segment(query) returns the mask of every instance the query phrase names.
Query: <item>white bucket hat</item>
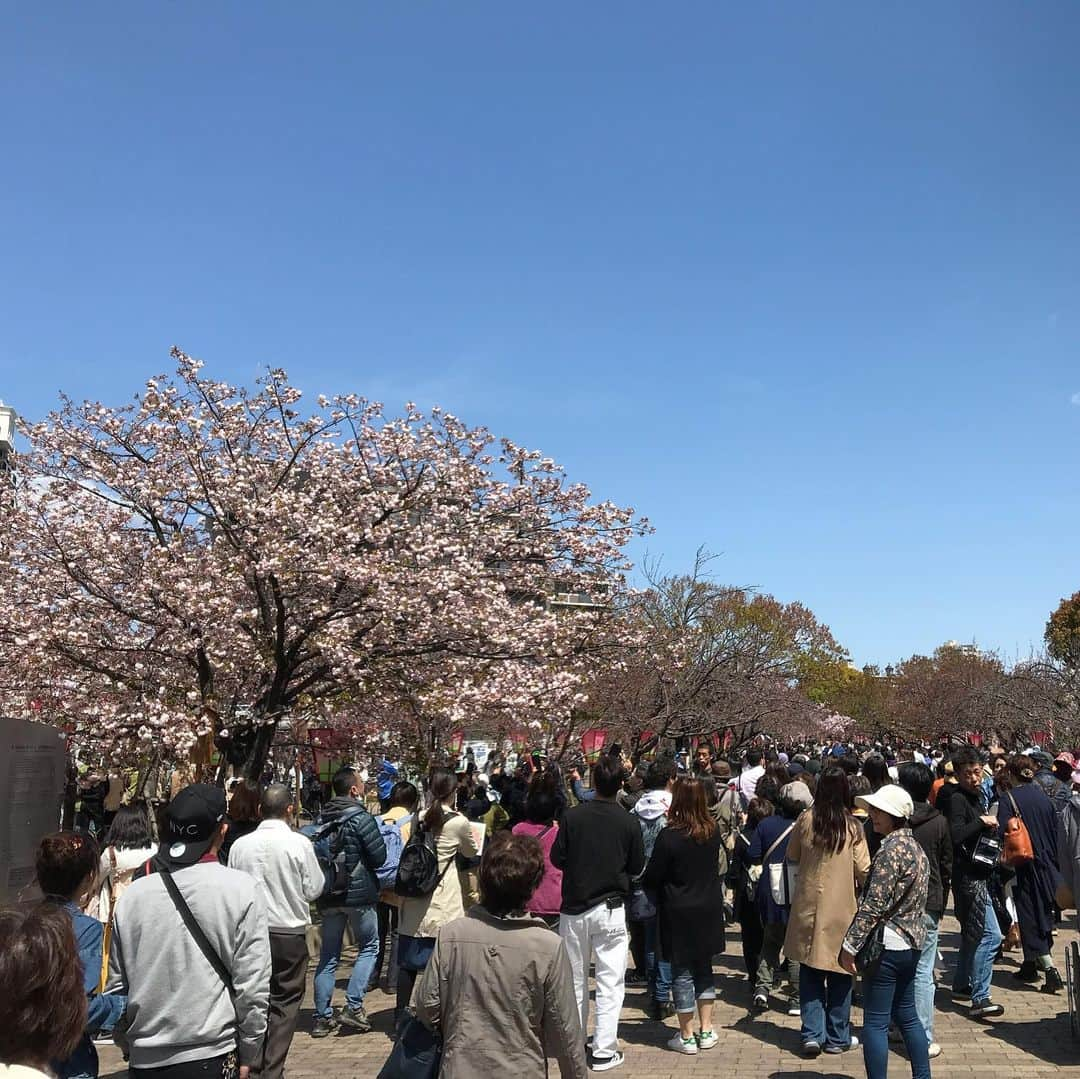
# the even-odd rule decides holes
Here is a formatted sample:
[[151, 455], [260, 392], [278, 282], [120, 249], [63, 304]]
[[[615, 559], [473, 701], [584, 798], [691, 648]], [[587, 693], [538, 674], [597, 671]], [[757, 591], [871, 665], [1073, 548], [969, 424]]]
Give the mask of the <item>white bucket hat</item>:
[[914, 810], [913, 800], [906, 790], [896, 784], [889, 784], [882, 787], [873, 794], [856, 796], [855, 801], [858, 806], [865, 809], [874, 808], [882, 811], [896, 818], [908, 820], [913, 814]]

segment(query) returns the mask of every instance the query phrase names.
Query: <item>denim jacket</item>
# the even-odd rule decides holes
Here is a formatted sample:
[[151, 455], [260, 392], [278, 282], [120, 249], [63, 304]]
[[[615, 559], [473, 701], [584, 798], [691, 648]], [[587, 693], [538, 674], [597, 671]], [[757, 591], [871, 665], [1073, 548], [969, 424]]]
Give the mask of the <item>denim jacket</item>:
[[72, 1055], [67, 1060], [53, 1063], [52, 1068], [58, 1079], [96, 1079], [98, 1072], [98, 1055], [90, 1037], [100, 1031], [112, 1029], [126, 1008], [126, 997], [116, 994], [101, 995], [97, 992], [101, 974], [104, 927], [100, 921], [81, 912], [71, 901], [61, 904], [72, 920], [80, 962], [82, 966], [84, 987], [89, 999], [87, 1025], [82, 1038]]

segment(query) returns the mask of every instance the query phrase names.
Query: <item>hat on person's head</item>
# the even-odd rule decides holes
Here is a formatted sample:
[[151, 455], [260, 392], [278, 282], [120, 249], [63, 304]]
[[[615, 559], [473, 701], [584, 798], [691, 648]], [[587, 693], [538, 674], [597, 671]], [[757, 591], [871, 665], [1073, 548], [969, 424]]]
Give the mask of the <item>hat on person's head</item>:
[[909, 793], [900, 786], [893, 784], [887, 784], [872, 794], [855, 796], [855, 804], [859, 807], [865, 809], [874, 808], [900, 819], [909, 819], [914, 811], [914, 803]]
[[787, 765], [787, 770], [792, 778], [801, 774], [806, 770], [802, 764], [793, 761]]
[[789, 755], [785, 752], [782, 751], [778, 753], [778, 761], [782, 764], [787, 765], [789, 762]]
[[711, 773], [714, 779], [730, 779], [731, 775], [731, 768], [729, 764], [726, 760], [717, 760], [712, 763], [711, 768]]
[[158, 857], [169, 868], [180, 868], [195, 864], [209, 851], [226, 816], [227, 806], [225, 792], [221, 788], [205, 784], [192, 784], [182, 789], [170, 802], [166, 810]]
[[788, 801], [795, 805], [801, 810], [808, 808], [813, 804], [813, 796], [805, 783], [799, 782], [791, 782], [782, 786], [779, 791], [779, 799]]
[[812, 775], [816, 775], [820, 774], [822, 767], [821, 762], [816, 759], [810, 759], [805, 766], [805, 770]]
[[1034, 761], [1041, 767], [1049, 768], [1052, 766], [1053, 760], [1049, 753], [1042, 750], [1035, 750], [1029, 754]]
[[1077, 762], [1071, 753], [1062, 751], [1054, 759], [1054, 763], [1063, 763], [1069, 766], [1070, 770], [1077, 766]]

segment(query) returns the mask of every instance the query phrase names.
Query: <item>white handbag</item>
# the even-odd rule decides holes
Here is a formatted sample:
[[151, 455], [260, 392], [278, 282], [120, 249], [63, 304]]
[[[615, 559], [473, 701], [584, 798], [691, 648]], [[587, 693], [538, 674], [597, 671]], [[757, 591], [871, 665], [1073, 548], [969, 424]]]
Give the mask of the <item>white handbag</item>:
[[[789, 863], [785, 860], [768, 865], [770, 890], [774, 902], [779, 906], [790, 906], [796, 887], [798, 875], [798, 865]], [[765, 854], [762, 862], [767, 862], [769, 857], [773, 852], [794, 829], [793, 822], [777, 839]]]

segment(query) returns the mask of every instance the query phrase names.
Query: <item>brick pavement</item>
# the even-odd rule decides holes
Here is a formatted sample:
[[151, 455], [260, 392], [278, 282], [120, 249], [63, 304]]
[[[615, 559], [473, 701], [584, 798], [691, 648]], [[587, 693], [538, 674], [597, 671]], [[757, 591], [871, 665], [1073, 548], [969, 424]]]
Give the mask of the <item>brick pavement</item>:
[[[748, 1013], [750, 991], [742, 967], [740, 943], [735, 933], [716, 967], [718, 996], [714, 1025], [721, 1039], [718, 1048], [695, 1057], [679, 1056], [663, 1047], [677, 1025], [673, 1019], [662, 1024], [646, 1019], [640, 1009], [642, 994], [629, 991], [619, 1030], [628, 1063], [613, 1074], [633, 1079], [683, 1079], [692, 1075], [728, 1077], [732, 1079], [783, 1079], [802, 1074], [833, 1077], [865, 1075], [861, 1049], [808, 1062], [798, 1056], [798, 1018], [786, 1016], [783, 998], [775, 999], [772, 1011], [752, 1018]], [[1011, 976], [1019, 962], [1009, 955], [994, 970], [994, 999], [1006, 1006], [1004, 1017], [980, 1023], [966, 1019], [963, 1008], [951, 1004], [947, 991], [938, 992], [935, 1038], [944, 1046], [944, 1054], [932, 1063], [934, 1079], [1048, 1079], [1052, 1077], [1080, 1077], [1080, 1041], [1070, 1036], [1065, 992], [1052, 997], [1015, 981]], [[311, 1039], [311, 983], [288, 1063], [288, 1079], [358, 1079], [375, 1076], [388, 1053], [393, 1001], [386, 993], [370, 993], [366, 1003], [376, 1029], [368, 1035], [341, 1035], [319, 1040]], [[947, 969], [952, 969], [959, 925], [950, 917], [943, 926], [942, 943]], [[103, 1078], [127, 1075], [117, 1051], [110, 1046], [101, 1050]], [[911, 1075], [905, 1058], [894, 1048], [890, 1055], [890, 1074], [896, 1079]], [[1058, 934], [1056, 959], [1064, 975], [1064, 947], [1077, 936], [1070, 931]], [[351, 964], [344, 964], [335, 1003], [339, 1003]], [[858, 1034], [862, 1012], [853, 1008], [853, 1027]]]

